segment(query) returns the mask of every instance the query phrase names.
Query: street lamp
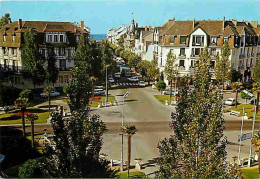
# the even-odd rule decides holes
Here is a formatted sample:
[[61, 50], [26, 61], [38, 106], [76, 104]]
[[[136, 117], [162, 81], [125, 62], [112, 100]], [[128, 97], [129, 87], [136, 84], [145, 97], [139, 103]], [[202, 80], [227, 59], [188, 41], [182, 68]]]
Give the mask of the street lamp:
[[[128, 91], [123, 95], [123, 100], [122, 115], [122, 127], [123, 129], [124, 121], [124, 106], [125, 98], [127, 98], [127, 96], [132, 92]], [[124, 133], [120, 134], [122, 136], [121, 141], [121, 171], [123, 171], [123, 134]]]
[[107, 75], [107, 67], [109, 67], [109, 65], [106, 65], [106, 97], [105, 101], [108, 102], [108, 88]]
[[[253, 116], [252, 133], [252, 138], [254, 135], [254, 129], [256, 114], [256, 109], [257, 111], [256, 107], [256, 103], [255, 105], [256, 101], [255, 96], [254, 98], [254, 110], [253, 113], [254, 111]], [[252, 141], [250, 144], [250, 152], [248, 162], [248, 167], [251, 167], [251, 163], [252, 151]]]
[[248, 114], [244, 112], [244, 107], [243, 109], [243, 113], [241, 125], [241, 131], [240, 136], [239, 147], [238, 162], [238, 166], [242, 165], [241, 164], [240, 154], [241, 152], [241, 146], [243, 131], [243, 123], [244, 119], [248, 119], [247, 115]]

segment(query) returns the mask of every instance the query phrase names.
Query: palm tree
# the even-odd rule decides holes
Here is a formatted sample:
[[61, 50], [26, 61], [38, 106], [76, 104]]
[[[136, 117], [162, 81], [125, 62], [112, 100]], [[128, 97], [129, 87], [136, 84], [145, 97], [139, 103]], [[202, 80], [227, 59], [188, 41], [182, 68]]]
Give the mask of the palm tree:
[[55, 89], [51, 86], [47, 86], [49, 87], [44, 88], [43, 92], [47, 97], [48, 95], [49, 108], [49, 112], [50, 110], [51, 100], [50, 96], [51, 92]]
[[31, 137], [32, 147], [36, 147], [34, 145], [34, 121], [38, 119], [38, 116], [34, 114], [29, 114], [28, 116], [27, 114], [27, 118], [30, 122], [31, 124]]
[[128, 138], [127, 143], [127, 161], [128, 177], [129, 175], [130, 164], [131, 156], [131, 139], [132, 135], [134, 135], [137, 131], [136, 127], [133, 125], [124, 125], [121, 130], [123, 133], [127, 134], [127, 140]]
[[235, 103], [235, 108], [237, 108], [237, 104], [238, 90], [240, 90], [242, 87], [242, 83], [240, 82], [233, 82], [231, 85], [232, 89], [236, 92]]
[[260, 176], [260, 133], [256, 134], [255, 134], [252, 140], [252, 143], [255, 148], [258, 148], [258, 172]]
[[24, 98], [18, 97], [20, 98], [17, 98], [15, 102], [15, 106], [16, 108], [20, 108], [22, 115], [22, 122], [23, 134], [25, 137], [25, 123], [24, 114], [26, 109], [28, 105], [28, 98]]

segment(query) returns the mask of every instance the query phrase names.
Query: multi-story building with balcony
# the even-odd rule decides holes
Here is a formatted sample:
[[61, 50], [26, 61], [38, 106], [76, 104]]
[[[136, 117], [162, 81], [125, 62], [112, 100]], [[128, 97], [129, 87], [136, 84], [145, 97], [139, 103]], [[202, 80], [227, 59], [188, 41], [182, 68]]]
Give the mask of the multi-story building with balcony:
[[153, 39], [153, 49], [158, 58], [158, 66], [160, 67], [160, 71], [163, 71], [165, 66], [168, 52], [172, 51], [176, 58], [179, 71], [179, 77], [186, 75], [192, 75], [194, 64], [198, 58], [202, 50], [207, 46], [211, 55], [211, 61], [212, 73], [215, 66], [215, 56], [218, 52], [220, 54], [225, 41], [227, 41], [231, 50], [230, 61], [232, 69], [240, 70], [241, 74], [241, 81], [244, 82], [252, 78], [252, 68], [255, 64], [257, 59], [259, 59], [260, 43], [258, 21], [253, 21], [249, 22], [245, 21], [239, 22], [236, 20], [225, 20], [225, 16], [222, 20], [209, 20], [195, 21], [195, 19], [191, 21], [175, 21], [175, 19], [169, 20], [166, 24], [161, 27], [154, 28]]
[[33, 88], [32, 81], [23, 79], [21, 74], [21, 70], [23, 69], [21, 52], [22, 54], [22, 46], [24, 42], [24, 34], [28, 28], [32, 29], [35, 33], [40, 53], [47, 59], [50, 53], [55, 54], [56, 64], [59, 70], [59, 77], [55, 86], [63, 86], [67, 84], [69, 80], [72, 76], [72, 69], [74, 66], [73, 56], [75, 52], [78, 40], [81, 34], [89, 35], [89, 31], [85, 28], [83, 20], [80, 27], [73, 23], [67, 22], [59, 22], [37, 21], [22, 21], [20, 18], [19, 20], [4, 26], [0, 29], [0, 68], [5, 71], [14, 71], [14, 86], [21, 88]]

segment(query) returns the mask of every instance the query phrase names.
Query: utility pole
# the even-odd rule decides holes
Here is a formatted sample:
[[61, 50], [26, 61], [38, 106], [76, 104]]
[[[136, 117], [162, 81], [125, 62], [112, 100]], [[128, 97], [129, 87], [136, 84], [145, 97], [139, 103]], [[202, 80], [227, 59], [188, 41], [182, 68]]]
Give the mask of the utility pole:
[[238, 162], [238, 166], [242, 165], [241, 164], [240, 153], [241, 155], [241, 145], [242, 141], [243, 129], [243, 124], [244, 118], [248, 118], [247, 117], [244, 112], [244, 107], [243, 109], [243, 113], [241, 125], [241, 131], [240, 136], [239, 147]]

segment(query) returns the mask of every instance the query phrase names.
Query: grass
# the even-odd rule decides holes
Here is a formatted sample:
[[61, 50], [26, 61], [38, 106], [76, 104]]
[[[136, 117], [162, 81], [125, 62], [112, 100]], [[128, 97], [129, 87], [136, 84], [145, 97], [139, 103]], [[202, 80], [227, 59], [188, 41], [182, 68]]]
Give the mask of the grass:
[[[106, 99], [103, 95], [99, 101], [95, 101], [91, 102], [90, 107], [98, 107], [99, 102], [105, 102], [105, 98]], [[115, 97], [113, 96], [108, 96], [108, 102], [115, 101]]]
[[[130, 178], [145, 178], [145, 173], [141, 171], [135, 170], [130, 170], [129, 177]], [[126, 171], [122, 171], [124, 172], [119, 172], [117, 173], [117, 177], [115, 178], [123, 178], [121, 179], [126, 178], [124, 179], [128, 178], [128, 172]]]
[[[225, 110], [225, 112], [230, 112], [232, 110], [240, 112], [241, 115], [243, 115], [243, 108], [245, 109], [245, 113], [247, 113], [248, 118], [253, 118], [253, 110], [254, 106], [250, 104], [241, 104], [237, 106], [237, 110], [235, 107], [236, 106], [233, 106]], [[259, 111], [256, 117], [256, 119], [260, 119], [260, 113]]]
[[246, 178], [246, 179], [250, 179], [259, 178], [258, 169], [259, 168], [255, 167], [253, 168], [247, 168], [241, 169], [242, 173], [242, 176]]
[[[18, 115], [15, 115], [15, 113], [19, 113], [21, 111], [19, 110], [13, 110], [8, 113], [0, 115], [0, 125], [15, 124], [21, 124], [22, 122], [22, 116]], [[35, 121], [35, 123], [46, 123], [49, 116], [49, 112], [45, 110], [37, 108], [31, 107], [30, 107], [25, 111], [27, 112], [38, 115], [38, 120]], [[25, 119], [25, 123], [27, 124], [31, 124], [30, 123], [29, 121]]]
[[[165, 100], [168, 100], [169, 103], [170, 99], [170, 95], [154, 95], [154, 96], [161, 104], [165, 105]], [[172, 102], [174, 99], [174, 97], [172, 97]]]

